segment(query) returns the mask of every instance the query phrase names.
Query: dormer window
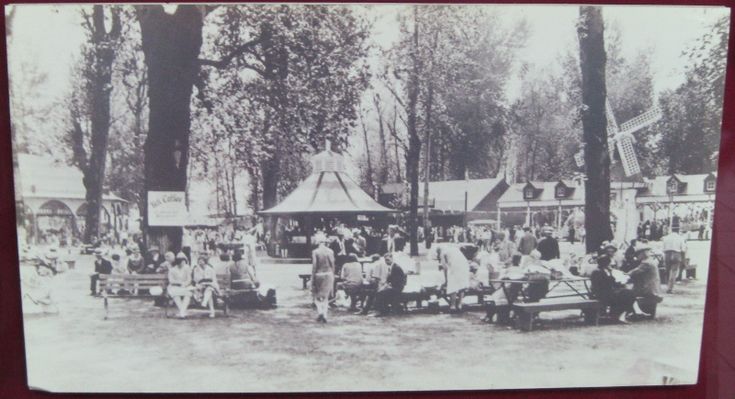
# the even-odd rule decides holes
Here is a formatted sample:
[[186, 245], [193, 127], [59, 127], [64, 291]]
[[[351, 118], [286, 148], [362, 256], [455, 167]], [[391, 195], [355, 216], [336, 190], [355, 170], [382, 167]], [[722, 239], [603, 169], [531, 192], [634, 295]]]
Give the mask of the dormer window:
[[705, 179], [704, 182], [704, 191], [707, 192], [714, 192], [716, 187], [716, 179], [714, 175], [710, 173]]
[[567, 197], [568, 193], [568, 189], [566, 185], [562, 182], [561, 181], [556, 184], [554, 192], [555, 198], [559, 199]]
[[534, 189], [531, 187], [526, 187], [524, 190], [524, 199], [533, 199], [534, 197]]
[[705, 182], [705, 191], [710, 192], [716, 191], [715, 190], [716, 184], [715, 180], [709, 180]]
[[667, 183], [667, 193], [670, 194], [675, 194], [679, 192], [679, 180], [674, 177], [672, 177]]

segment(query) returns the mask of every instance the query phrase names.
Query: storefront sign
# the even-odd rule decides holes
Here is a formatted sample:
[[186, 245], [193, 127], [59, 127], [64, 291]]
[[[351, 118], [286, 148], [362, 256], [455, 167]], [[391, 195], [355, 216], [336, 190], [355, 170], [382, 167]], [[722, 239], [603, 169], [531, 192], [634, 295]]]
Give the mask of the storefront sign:
[[188, 214], [185, 202], [185, 193], [176, 191], [148, 191], [148, 226], [185, 226]]

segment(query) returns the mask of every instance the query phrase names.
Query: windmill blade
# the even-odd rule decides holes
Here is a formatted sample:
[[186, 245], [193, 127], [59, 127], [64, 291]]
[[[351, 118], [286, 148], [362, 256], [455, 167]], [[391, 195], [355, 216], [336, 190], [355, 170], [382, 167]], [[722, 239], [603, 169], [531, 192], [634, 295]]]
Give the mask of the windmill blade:
[[610, 104], [607, 97], [605, 101], [605, 105], [607, 124], [607, 130], [608, 136], [612, 137], [616, 135], [620, 129], [619, 128]]
[[616, 144], [625, 175], [629, 177], [637, 174], [641, 172], [637, 157], [634, 150], [632, 138], [628, 135], [622, 135], [616, 140]]
[[646, 112], [620, 125], [620, 131], [627, 133], [632, 133], [652, 124], [656, 122], [662, 118], [662, 111], [658, 106], [654, 106], [653, 108]]

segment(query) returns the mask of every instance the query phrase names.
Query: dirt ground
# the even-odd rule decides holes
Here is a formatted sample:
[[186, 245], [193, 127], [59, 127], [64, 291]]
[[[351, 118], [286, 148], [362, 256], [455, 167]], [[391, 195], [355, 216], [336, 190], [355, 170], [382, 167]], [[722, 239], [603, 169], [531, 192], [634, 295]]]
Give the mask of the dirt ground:
[[[91, 256], [79, 256], [76, 268], [55, 277], [54, 292], [60, 311], [58, 315], [27, 315], [24, 323], [29, 382], [32, 387], [49, 391], [106, 392], [206, 391], [211, 392], [422, 390], [518, 388], [662, 384], [665, 376], [678, 384], [696, 382], [704, 304], [709, 242], [689, 242], [691, 259], [699, 265], [699, 280], [683, 283], [673, 295], [667, 295], [659, 307], [657, 320], [623, 325], [585, 326], [576, 311], [541, 313], [544, 322], [540, 328], [527, 334], [504, 326], [481, 324], [482, 312], [466, 312], [460, 315], [440, 314], [413, 314], [381, 318], [358, 316], [340, 308], [332, 312], [328, 325], [315, 323], [309, 292], [302, 289], [297, 274], [309, 271], [309, 265], [262, 264], [259, 270], [260, 280], [277, 286], [279, 307], [272, 310], [234, 310], [229, 317], [206, 318], [206, 312], [195, 312], [188, 320], [165, 319], [162, 310], [143, 300], [110, 300], [110, 318], [105, 321], [102, 300], [88, 295], [88, 276], [92, 268]], [[431, 274], [430, 268], [422, 266], [422, 277]]]

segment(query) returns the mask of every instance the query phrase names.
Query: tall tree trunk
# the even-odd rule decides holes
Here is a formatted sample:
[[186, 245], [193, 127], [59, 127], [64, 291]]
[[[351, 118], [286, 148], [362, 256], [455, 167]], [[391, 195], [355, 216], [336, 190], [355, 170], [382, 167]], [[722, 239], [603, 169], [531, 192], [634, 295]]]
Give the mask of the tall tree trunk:
[[423, 224], [425, 237], [429, 235], [429, 193], [430, 171], [431, 143], [431, 132], [432, 126], [431, 121], [433, 101], [433, 82], [430, 76], [428, 84], [429, 85], [428, 90], [425, 113], [426, 113], [425, 133], [424, 140], [426, 146], [424, 164], [424, 181], [423, 216]]
[[[280, 176], [280, 163], [279, 154], [275, 153], [271, 159], [261, 162], [262, 190], [263, 209], [268, 209], [276, 205], [278, 200], [277, 193]], [[272, 216], [266, 216], [264, 222], [265, 231], [271, 232], [271, 236], [272, 238], [275, 231], [275, 226], [277, 218]]]
[[578, 31], [580, 50], [580, 61], [582, 76], [582, 92], [583, 108], [582, 117], [585, 148], [585, 162], [587, 179], [585, 183], [585, 213], [586, 249], [588, 253], [597, 250], [603, 241], [611, 239], [613, 236], [610, 224], [610, 182], [609, 169], [610, 163], [606, 129], [607, 123], [605, 111], [606, 85], [606, 56], [604, 44], [604, 26], [601, 8], [596, 6], [581, 6], [580, 11], [580, 21]]
[[398, 116], [397, 111], [397, 106], [394, 105], [394, 109], [392, 125], [391, 130], [392, 134], [394, 137], [394, 146], [396, 169], [396, 177], [395, 182], [402, 182], [402, 175], [400, 163], [398, 143], [398, 140], [395, 138], [397, 133], [397, 120]]
[[109, 33], [105, 27], [105, 6], [94, 5], [90, 21], [91, 49], [93, 56], [90, 81], [90, 118], [91, 122], [90, 155], [85, 165], [80, 165], [83, 172], [83, 183], [86, 189], [85, 198], [87, 209], [85, 220], [84, 242], [90, 243], [100, 239], [100, 216], [102, 208], [102, 200], [110, 122], [110, 103], [112, 67], [115, 56], [115, 47], [114, 43], [120, 37], [121, 25], [119, 9], [111, 8], [111, 25]]
[[373, 170], [371, 157], [368, 138], [368, 132], [365, 124], [362, 115], [360, 115], [360, 120], [364, 139], [366, 156], [367, 160], [367, 175], [369, 187], [369, 191], [373, 193], [374, 199], [378, 193], [372, 191], [376, 191], [374, 183], [373, 174]]
[[248, 167], [249, 180], [250, 186], [250, 195], [248, 205], [252, 208], [254, 213], [257, 213], [260, 209], [259, 193], [260, 189], [259, 180], [260, 177], [257, 172], [255, 168]]
[[379, 98], [376, 94], [373, 99], [378, 119], [378, 129], [380, 146], [380, 150], [378, 181], [381, 186], [388, 182], [388, 164], [390, 160], [390, 156], [386, 141], [384, 126], [383, 116]]
[[236, 170], [234, 167], [233, 169], [230, 176], [231, 191], [232, 201], [232, 212], [234, 216], [237, 216], [237, 198], [235, 180]]
[[417, 227], [418, 199], [419, 185], [419, 167], [421, 147], [421, 141], [418, 134], [417, 127], [417, 108], [419, 89], [419, 69], [418, 60], [419, 40], [418, 7], [414, 5], [414, 27], [412, 61], [413, 65], [411, 70], [408, 91], [407, 117], [408, 145], [408, 150], [406, 155], [407, 163], [407, 170], [410, 187], [409, 219], [407, 224], [410, 246], [410, 256], [418, 256]]
[[[179, 5], [173, 14], [167, 14], [161, 5], [138, 5], [136, 9], [141, 29], [142, 47], [148, 72], [149, 118], [149, 127], [144, 149], [144, 173], [146, 194], [150, 191], [185, 191], [187, 183], [187, 166], [189, 159], [189, 143], [191, 119], [190, 104], [193, 89], [199, 70], [198, 58], [202, 42], [202, 32], [204, 13], [203, 6]], [[182, 231], [181, 227], [148, 226], [147, 212], [144, 212], [144, 226], [148, 245], [156, 244], [164, 251], [180, 249]]]

